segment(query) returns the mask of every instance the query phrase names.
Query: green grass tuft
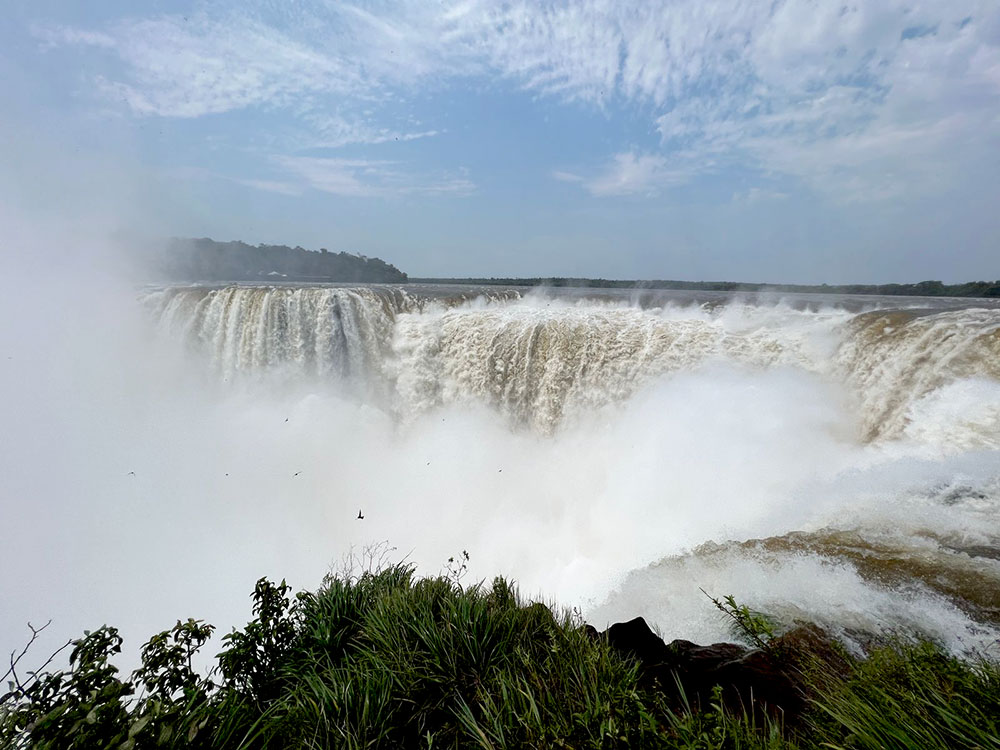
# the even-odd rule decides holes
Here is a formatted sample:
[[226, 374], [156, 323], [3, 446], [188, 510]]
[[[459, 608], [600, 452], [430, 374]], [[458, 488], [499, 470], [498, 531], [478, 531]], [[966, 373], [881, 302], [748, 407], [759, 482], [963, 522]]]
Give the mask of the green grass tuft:
[[[212, 627], [191, 619], [153, 637], [142, 650], [142, 667], [126, 678], [110, 662], [121, 646], [114, 628], [102, 628], [74, 642], [68, 670], [15, 677], [10, 690], [0, 701], [0, 747], [7, 748], [496, 748], [659, 748], [781, 750], [800, 748], [1000, 748], [1000, 669], [994, 662], [969, 663], [953, 658], [934, 645], [897, 643], [881, 647], [864, 659], [789, 658], [808, 701], [806, 713], [788, 725], [761, 712], [734, 712], [725, 708], [719, 688], [701, 711], [638, 684], [639, 666], [584, 629], [572, 615], [522, 601], [513, 585], [499, 577], [488, 585], [461, 586], [461, 574], [417, 579], [411, 566], [397, 565], [353, 575], [329, 577], [319, 591], [291, 596], [287, 585], [260, 580], [254, 592], [254, 621], [226, 636], [217, 671], [205, 677], [191, 670], [192, 657], [208, 638]], [[718, 602], [744, 634], [751, 633], [767, 648], [774, 634], [771, 621], [728, 598]]]

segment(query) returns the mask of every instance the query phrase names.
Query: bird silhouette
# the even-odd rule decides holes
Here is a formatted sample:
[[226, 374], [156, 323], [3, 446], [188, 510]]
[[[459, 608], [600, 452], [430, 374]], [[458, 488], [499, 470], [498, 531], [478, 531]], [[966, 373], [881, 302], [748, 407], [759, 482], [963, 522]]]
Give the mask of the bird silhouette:
[[293, 474], [293, 477], [297, 477], [298, 476], [303, 472], [300, 471], [298, 471]]
[[129, 471], [128, 474], [130, 476], [135, 476], [135, 472], [133, 471]]
[[359, 520], [363, 520], [365, 516], [362, 514], [362, 510], [360, 508], [358, 514], [357, 519]]

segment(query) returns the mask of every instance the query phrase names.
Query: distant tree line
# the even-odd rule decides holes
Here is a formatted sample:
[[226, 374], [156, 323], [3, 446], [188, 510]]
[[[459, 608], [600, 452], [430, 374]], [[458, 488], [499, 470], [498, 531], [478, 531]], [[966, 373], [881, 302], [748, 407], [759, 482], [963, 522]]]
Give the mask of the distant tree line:
[[775, 284], [722, 281], [638, 280], [615, 280], [571, 277], [439, 278], [408, 278], [407, 274], [381, 259], [343, 252], [311, 251], [304, 248], [261, 244], [255, 246], [239, 241], [219, 242], [206, 238], [197, 239], [173, 238], [168, 242], [163, 269], [169, 278], [194, 281], [254, 281], [273, 280], [366, 283], [402, 283], [411, 282], [447, 284], [597, 288], [656, 289], [733, 292], [770, 292], [963, 297], [1000, 297], [1000, 281], [977, 281], [950, 285], [934, 280], [908, 284], [866, 284], [832, 285]]
[[163, 270], [169, 278], [196, 281], [221, 281], [270, 280], [405, 283], [408, 275], [380, 259], [342, 252], [330, 252], [324, 248], [316, 252], [298, 246], [264, 245], [253, 246], [240, 241], [219, 242], [206, 238], [196, 239], [172, 238], [167, 245]]
[[412, 278], [410, 282], [425, 283], [515, 286], [573, 287], [592, 288], [664, 289], [733, 292], [737, 291], [748, 292], [775, 291], [780, 292], [805, 293], [929, 296], [964, 297], [1000, 297], [1000, 281], [979, 281], [948, 285], [938, 281], [925, 281], [909, 284], [894, 284], [874, 285], [870, 284], [828, 285], [775, 284], [716, 281], [695, 282], [672, 280], [616, 280], [564, 277], [492, 278]]

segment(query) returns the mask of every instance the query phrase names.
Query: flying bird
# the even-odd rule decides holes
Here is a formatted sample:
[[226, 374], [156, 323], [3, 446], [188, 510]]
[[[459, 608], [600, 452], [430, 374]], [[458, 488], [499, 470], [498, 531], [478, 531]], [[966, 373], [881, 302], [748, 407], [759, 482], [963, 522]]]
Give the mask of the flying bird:
[[128, 474], [130, 476], [135, 476], [135, 472], [133, 471], [129, 471]]
[[298, 476], [303, 472], [300, 471], [298, 471], [293, 474], [293, 477], [297, 477]]
[[363, 520], [365, 516], [362, 514], [362, 510], [360, 508], [358, 514], [357, 519], [359, 520]]

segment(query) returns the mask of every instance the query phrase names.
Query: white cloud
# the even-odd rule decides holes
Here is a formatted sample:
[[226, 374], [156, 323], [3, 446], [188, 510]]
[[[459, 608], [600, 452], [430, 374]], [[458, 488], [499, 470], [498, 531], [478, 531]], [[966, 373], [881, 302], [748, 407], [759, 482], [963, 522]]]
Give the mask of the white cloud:
[[251, 108], [287, 111], [303, 126], [286, 134], [286, 145], [301, 149], [402, 142], [438, 135], [438, 129], [377, 122], [375, 114], [359, 114], [389, 98], [388, 87], [407, 84], [442, 64], [419, 40], [424, 29], [381, 21], [371, 14], [342, 4], [324, 16], [318, 8], [302, 17], [266, 20], [250, 13], [167, 15], [146, 19], [124, 19], [101, 31], [61, 27], [32, 29], [46, 49], [61, 45], [88, 47], [116, 54], [123, 65], [122, 74], [114, 78], [100, 76], [93, 79], [94, 90], [112, 102], [123, 102], [135, 115], [192, 118]]
[[177, 165], [162, 170], [161, 174], [166, 178], [184, 181], [209, 181], [220, 180], [239, 184], [259, 190], [293, 196], [297, 196], [303, 194], [303, 189], [301, 185], [285, 181], [236, 177], [221, 173], [201, 166]]
[[290, 105], [300, 97], [320, 92], [347, 93], [357, 84], [357, 70], [273, 27], [240, 16], [217, 20], [202, 14], [118, 22], [100, 36], [69, 29], [53, 30], [46, 35], [46, 41], [112, 47], [126, 66], [126, 79], [101, 84], [116, 97], [123, 98], [137, 114], [179, 117], [195, 117], [249, 107]]
[[456, 25], [457, 37], [465, 40], [492, 68], [518, 80], [527, 88], [571, 99], [578, 98], [596, 101], [615, 90], [619, 69], [622, 38], [619, 27], [607, 14], [601, 3], [579, 3], [567, 6], [530, 2], [513, 3], [502, 5], [484, 2], [467, 4]]
[[[388, 118], [383, 106], [470, 76], [494, 74], [541, 96], [594, 103], [598, 108], [621, 107], [654, 121], [663, 139], [659, 153], [618, 153], [606, 174], [581, 182], [596, 195], [646, 192], [728, 165], [790, 175], [819, 191], [839, 197], [878, 198], [947, 188], [976, 154], [1000, 147], [1000, 8], [994, 0], [886, 0], [845, 5], [841, 0], [728, 0], [724, 2], [579, 0], [571, 4], [531, 1], [454, 0], [437, 4], [407, 0], [359, 8], [349, 4], [249, 5], [238, 13], [125, 20], [99, 30], [56, 28], [36, 32], [45, 45], [81, 45], [117, 55], [125, 66], [120, 76], [95, 82], [107, 95], [126, 102], [138, 114], [192, 117], [250, 107], [287, 108], [310, 127], [314, 141], [332, 147], [428, 137], [444, 125], [404, 127]], [[374, 114], [358, 116], [370, 104]]]
[[464, 176], [443, 176], [428, 178], [400, 170], [396, 162], [377, 160], [292, 156], [274, 157], [275, 163], [294, 175], [305, 185], [314, 189], [346, 197], [380, 197], [410, 195], [467, 194], [475, 190], [475, 185]]
[[293, 196], [297, 196], [301, 195], [303, 191], [300, 186], [286, 182], [269, 180], [251, 179], [234, 179], [233, 181], [242, 185], [267, 192], [272, 192], [285, 195]]
[[752, 205], [772, 201], [784, 200], [788, 198], [788, 194], [780, 191], [754, 186], [747, 190], [734, 193], [732, 197], [732, 202], [737, 204], [748, 205]]
[[582, 183], [585, 179], [581, 176], [573, 173], [557, 170], [553, 171], [551, 176], [555, 179], [559, 181], [573, 183]]
[[43, 43], [43, 48], [50, 49], [65, 44], [75, 44], [114, 49], [117, 45], [116, 39], [109, 34], [63, 26], [49, 27], [36, 26], [31, 29], [32, 34]]
[[[937, 192], [955, 185], [980, 158], [1000, 147], [996, 119], [1000, 110], [1000, 91], [994, 71], [1000, 70], [1000, 36], [987, 30], [1000, 21], [1000, 10], [978, 2], [906, 6], [893, 2], [842, 7], [841, 3], [788, 0], [749, 38], [746, 56], [753, 76], [745, 86], [727, 86], [676, 102], [657, 122], [667, 150], [680, 144], [705, 159], [715, 159], [798, 177], [811, 187], [840, 201], [884, 199]], [[914, 27], [938, 30], [915, 37], [903, 32]]]
[[308, 113], [304, 118], [312, 128], [312, 136], [309, 145], [314, 148], [338, 148], [346, 145], [359, 144], [373, 145], [390, 142], [405, 142], [439, 135], [437, 130], [421, 130], [409, 131], [379, 126], [361, 119], [349, 119], [337, 114]]
[[649, 193], [682, 179], [732, 166], [794, 176], [816, 190], [843, 201], [895, 198], [948, 190], [1000, 145], [1000, 6], [980, 0], [958, 0], [950, 3], [893, 1], [845, 5], [839, 0], [785, 0], [772, 4], [749, 2], [606, 3], [595, 0], [566, 8], [524, 3], [485, 13], [502, 38], [483, 35], [493, 65], [531, 89], [568, 98], [604, 102], [609, 89], [641, 111], [650, 107], [662, 111], [655, 121], [664, 140], [659, 154], [619, 154], [605, 174], [584, 184], [593, 194]]
[[594, 196], [614, 196], [638, 194], [654, 194], [661, 188], [679, 184], [687, 180], [687, 175], [681, 171], [669, 169], [665, 158], [657, 155], [627, 152], [615, 155], [610, 165], [599, 175], [584, 182], [586, 189]]

